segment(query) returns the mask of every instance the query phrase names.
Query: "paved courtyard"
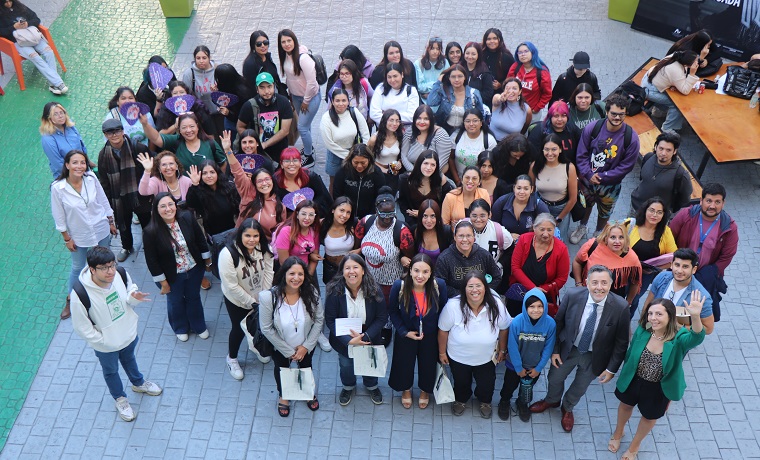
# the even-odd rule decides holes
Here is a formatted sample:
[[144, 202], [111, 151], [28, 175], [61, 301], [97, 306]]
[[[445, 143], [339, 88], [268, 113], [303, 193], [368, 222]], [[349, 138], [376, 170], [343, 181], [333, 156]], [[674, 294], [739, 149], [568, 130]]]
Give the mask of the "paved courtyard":
[[[159, 296], [140, 251], [123, 264], [143, 291], [151, 292], [152, 301], [137, 308], [140, 318], [137, 360], [145, 376], [165, 387], [162, 396], [152, 397], [126, 392], [138, 418], [130, 424], [119, 420], [93, 351], [73, 332], [70, 319], [57, 324], [69, 262], [49, 215], [49, 172], [40, 151], [37, 129], [42, 105], [52, 99], [38, 73], [26, 63], [27, 91], [19, 92], [16, 79], [0, 79], [8, 95], [0, 98], [0, 133], [12, 140], [0, 148], [0, 180], [6, 185], [0, 199], [4, 211], [0, 226], [0, 368], [0, 437], [0, 459], [35, 458], [294, 458], [439, 458], [454, 459], [517, 458], [616, 458], [605, 449], [615, 423], [617, 403], [612, 386], [594, 383], [575, 410], [576, 426], [570, 435], [560, 428], [558, 409], [534, 416], [530, 423], [481, 419], [471, 402], [464, 417], [452, 417], [449, 405], [407, 410], [381, 379], [385, 404], [374, 406], [362, 386], [350, 406], [340, 407], [336, 400], [340, 388], [336, 353], [315, 352], [314, 366], [322, 408], [313, 413], [297, 402], [289, 419], [277, 417], [273, 364], [261, 365], [249, 351], [239, 355], [246, 377], [241, 383], [229, 376], [225, 364], [229, 323], [218, 280], [203, 297], [211, 338], [178, 343], [167, 323], [165, 298]], [[324, 56], [329, 68], [345, 44], [355, 43], [376, 63], [385, 40], [399, 40], [410, 60], [419, 57], [429, 36], [440, 35], [445, 41], [479, 39], [488, 27], [500, 26], [511, 49], [524, 39], [535, 42], [556, 79], [576, 50], [587, 50], [605, 95], [650, 56], [662, 56], [670, 43], [631, 30], [627, 25], [606, 19], [607, 2], [583, 0], [525, 2], [510, 0], [499, 2], [371, 1], [359, 3], [198, 0], [192, 20], [163, 20], [155, 0], [59, 0], [52, 2], [26, 1], [50, 25], [69, 71], [64, 77], [73, 91], [61, 100], [76, 121], [92, 154], [100, 149], [99, 126], [114, 88], [126, 83], [136, 88], [149, 56], [162, 53], [179, 73], [190, 64], [192, 48], [201, 43], [210, 47], [216, 63], [228, 62], [241, 69], [251, 31], [262, 28], [274, 40], [279, 29], [292, 27], [301, 42]], [[702, 180], [722, 182], [728, 189], [726, 208], [739, 225], [740, 249], [726, 273], [730, 290], [723, 300], [723, 319], [702, 346], [690, 352], [685, 367], [688, 388], [684, 400], [675, 403], [642, 445], [639, 459], [760, 458], [760, 307], [760, 293], [754, 280], [759, 250], [760, 174], [753, 163], [718, 166], [711, 162]], [[705, 148], [690, 134], [681, 149], [688, 163], [695, 166]], [[623, 200], [612, 218], [624, 218], [628, 196], [638, 180], [638, 168], [624, 181]], [[629, 443], [639, 417], [634, 416], [623, 440], [623, 448]], [[534, 392], [537, 400], [546, 392], [546, 378], [542, 376]], [[4, 55], [6, 73], [13, 67]]]

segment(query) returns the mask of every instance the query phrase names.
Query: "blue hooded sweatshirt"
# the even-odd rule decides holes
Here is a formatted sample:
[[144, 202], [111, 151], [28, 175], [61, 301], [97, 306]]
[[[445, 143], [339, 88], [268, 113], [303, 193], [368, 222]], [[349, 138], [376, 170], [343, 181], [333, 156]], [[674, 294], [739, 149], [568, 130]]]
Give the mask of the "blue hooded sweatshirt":
[[[550, 359], [553, 350], [556, 337], [556, 321], [548, 315], [548, 304], [544, 293], [539, 288], [533, 288], [524, 295], [522, 313], [515, 317], [510, 326], [507, 346], [510, 360], [505, 363], [510, 367], [510, 361], [516, 372], [526, 369], [534, 369], [540, 372], [546, 365]], [[527, 311], [526, 300], [533, 296], [538, 297], [544, 305], [543, 316], [533, 325]]]

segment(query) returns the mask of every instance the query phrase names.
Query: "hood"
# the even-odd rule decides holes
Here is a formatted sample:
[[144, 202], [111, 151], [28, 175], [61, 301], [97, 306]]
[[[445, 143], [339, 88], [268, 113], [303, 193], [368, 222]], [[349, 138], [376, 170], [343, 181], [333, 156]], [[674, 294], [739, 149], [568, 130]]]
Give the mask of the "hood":
[[200, 75], [210, 74], [214, 74], [213, 73], [215, 69], [215, 61], [211, 60], [213, 61], [210, 61], [210, 65], [211, 65], [209, 69], [203, 70], [197, 68], [194, 62], [193, 63], [191, 67], [193, 71]]
[[542, 302], [544, 306], [543, 314], [540, 320], [548, 316], [548, 303], [545, 294], [538, 288], [533, 288], [524, 295], [523, 301], [522, 312], [526, 319], [530, 319], [527, 313], [527, 309], [526, 302], [529, 297], [535, 296], [539, 298]]
[[308, 54], [309, 50], [307, 46], [301, 44], [300, 46], [299, 44], [299, 54]]
[[[733, 220], [728, 213], [724, 210], [722, 210], [718, 217], [721, 233], [725, 232], [729, 230]], [[689, 211], [690, 217], [697, 217], [701, 211], [701, 204], [694, 204]]]

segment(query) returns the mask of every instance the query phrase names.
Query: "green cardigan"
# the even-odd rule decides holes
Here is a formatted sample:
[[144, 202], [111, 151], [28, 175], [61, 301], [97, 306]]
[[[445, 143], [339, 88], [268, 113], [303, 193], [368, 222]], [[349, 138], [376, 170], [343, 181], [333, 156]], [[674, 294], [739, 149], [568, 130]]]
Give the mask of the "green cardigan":
[[[663, 375], [660, 383], [664, 394], [670, 401], [677, 401], [682, 399], [686, 386], [682, 364], [686, 353], [702, 343], [706, 334], [704, 329], [699, 333], [694, 333], [689, 327], [682, 327], [676, 334], [675, 338], [664, 343], [662, 359], [663, 369]], [[633, 336], [621, 371], [617, 383], [617, 389], [622, 392], [626, 391], [634, 377], [642, 354], [652, 334], [640, 326], [638, 326]]]

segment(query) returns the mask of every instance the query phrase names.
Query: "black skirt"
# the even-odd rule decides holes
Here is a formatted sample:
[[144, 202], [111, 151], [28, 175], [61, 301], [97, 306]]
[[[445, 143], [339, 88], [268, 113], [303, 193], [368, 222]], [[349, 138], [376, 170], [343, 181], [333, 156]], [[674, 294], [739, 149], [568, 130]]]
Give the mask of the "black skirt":
[[671, 401], [664, 395], [660, 382], [651, 382], [643, 379], [636, 375], [631, 382], [625, 392], [620, 392], [617, 388], [614, 393], [622, 403], [632, 406], [638, 406], [640, 412], [643, 417], [650, 420], [656, 420], [662, 417], [666, 412]]

